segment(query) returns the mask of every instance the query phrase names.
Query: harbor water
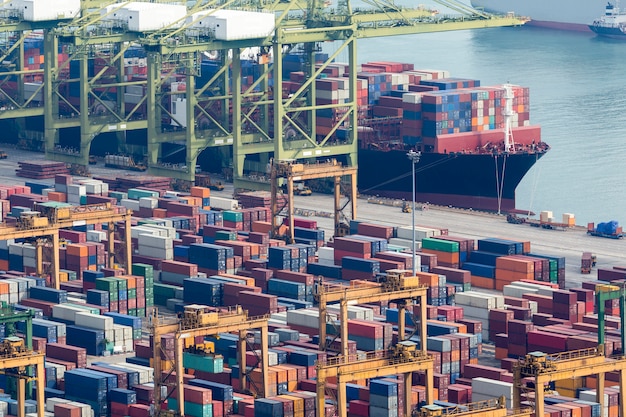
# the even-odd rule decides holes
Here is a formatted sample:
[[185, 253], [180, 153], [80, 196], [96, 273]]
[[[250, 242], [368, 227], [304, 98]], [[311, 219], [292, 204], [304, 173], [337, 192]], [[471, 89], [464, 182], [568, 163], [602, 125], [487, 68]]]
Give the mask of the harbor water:
[[[626, 223], [626, 195], [623, 191], [622, 183], [626, 177], [626, 166], [621, 159], [626, 148], [626, 104], [624, 72], [626, 65], [626, 42], [601, 38], [592, 33], [565, 32], [524, 26], [513, 28], [496, 28], [367, 39], [358, 41], [358, 61], [394, 61], [414, 63], [416, 68], [449, 70], [452, 77], [478, 78], [483, 86], [508, 82], [530, 87], [531, 123], [542, 126], [542, 138], [553, 148], [528, 173], [517, 189], [517, 208], [538, 213], [545, 210], [552, 211], [556, 220], [564, 213], [575, 214], [577, 224], [615, 220]], [[330, 50], [334, 47], [330, 44], [324, 47]]]

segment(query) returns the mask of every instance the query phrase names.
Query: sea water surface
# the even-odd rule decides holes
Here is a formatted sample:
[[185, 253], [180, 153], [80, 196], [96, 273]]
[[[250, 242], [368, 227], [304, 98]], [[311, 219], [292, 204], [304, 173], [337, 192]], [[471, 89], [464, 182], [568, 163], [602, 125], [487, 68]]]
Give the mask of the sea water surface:
[[542, 138], [552, 149], [529, 171], [516, 192], [517, 208], [538, 213], [545, 210], [552, 211], [555, 219], [561, 219], [562, 213], [574, 213], [577, 224], [615, 220], [626, 223], [626, 164], [624, 160], [626, 148], [626, 41], [601, 38], [592, 33], [569, 32], [525, 26], [521, 27], [469, 30], [358, 40], [358, 63], [382, 60], [414, 63], [416, 68], [449, 70], [452, 77], [478, 78], [483, 86], [508, 82], [530, 87], [530, 122], [542, 126]]

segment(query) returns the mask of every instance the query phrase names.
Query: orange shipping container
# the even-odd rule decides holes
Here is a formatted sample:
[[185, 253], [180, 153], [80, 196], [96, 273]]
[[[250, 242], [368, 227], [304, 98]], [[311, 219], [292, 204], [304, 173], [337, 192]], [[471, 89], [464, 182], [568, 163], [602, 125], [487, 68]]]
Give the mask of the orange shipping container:
[[434, 287], [439, 285], [439, 276], [438, 274], [423, 272], [416, 272], [416, 276], [420, 278], [419, 279], [420, 284], [427, 285], [427, 286]]
[[88, 256], [88, 247], [81, 244], [75, 244], [71, 243], [66, 245], [67, 254], [70, 255], [84, 257]]
[[490, 278], [483, 277], [471, 275], [471, 283], [473, 287], [475, 287], [487, 289], [495, 289], [495, 280]]
[[251, 227], [252, 231], [258, 233], [268, 233], [271, 231], [272, 227], [271, 223], [267, 222], [259, 221], [253, 221]]
[[127, 289], [137, 288], [136, 287], [136, 279], [134, 276], [128, 275], [121, 275], [116, 278], [118, 278], [126, 280], [127, 284]]
[[167, 211], [166, 209], [156, 208], [152, 210], [152, 213], [153, 217], [158, 218], [166, 218], [167, 216]]
[[5, 282], [0, 282], [0, 294], [9, 294], [9, 284]]
[[62, 192], [50, 191], [47, 196], [49, 201], [63, 202], [67, 202], [67, 196], [66, 194]]
[[429, 249], [422, 249], [422, 252], [436, 255], [438, 261], [449, 264], [459, 264], [460, 260], [460, 256], [459, 252], [446, 252]]
[[496, 268], [495, 272], [495, 276], [496, 280], [506, 281], [509, 282], [525, 280], [534, 280], [534, 272], [516, 272], [511, 270], [505, 269]]
[[498, 359], [504, 359], [508, 357], [508, 349], [504, 348], [500, 348], [496, 347], [495, 350], [495, 358]]
[[196, 197], [202, 198], [206, 198], [210, 197], [210, 188], [195, 186], [190, 188], [190, 192], [191, 196]]
[[511, 271], [527, 273], [534, 273], [534, 261], [517, 258], [513, 257], [505, 256], [501, 256], [496, 259], [496, 268], [503, 269]]

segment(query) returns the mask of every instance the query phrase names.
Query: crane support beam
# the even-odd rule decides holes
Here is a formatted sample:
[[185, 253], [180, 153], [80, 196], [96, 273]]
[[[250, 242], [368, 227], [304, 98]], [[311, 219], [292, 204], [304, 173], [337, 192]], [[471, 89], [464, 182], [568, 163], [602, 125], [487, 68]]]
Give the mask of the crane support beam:
[[345, 167], [333, 159], [327, 162], [321, 162], [309, 164], [300, 163], [290, 160], [272, 161], [271, 170], [271, 204], [273, 228], [273, 235], [276, 237], [280, 235], [279, 231], [280, 223], [278, 219], [281, 210], [278, 206], [277, 194], [279, 189], [278, 182], [279, 178], [285, 179], [287, 183], [287, 213], [290, 241], [294, 242], [294, 181], [302, 181], [314, 179], [334, 177], [335, 182], [334, 193], [334, 200], [335, 236], [342, 235], [341, 218], [342, 205], [340, 204], [341, 196], [341, 178], [349, 175], [351, 185], [349, 199], [351, 206], [351, 218], [356, 220], [357, 200], [357, 190], [356, 186], [357, 172], [357, 167]]
[[514, 366], [514, 375], [515, 379], [513, 403], [515, 407], [519, 407], [521, 401], [522, 377], [534, 377], [535, 391], [535, 415], [544, 415], [544, 386], [551, 382], [562, 380], [579, 378], [585, 376], [596, 375], [598, 380], [597, 387], [597, 401], [602, 408], [604, 404], [604, 377], [607, 372], [619, 372], [620, 396], [619, 401], [620, 407], [619, 416], [626, 416], [626, 358], [622, 357], [616, 359], [604, 357], [602, 350], [596, 348], [565, 352], [551, 356], [543, 353], [537, 352], [529, 354]]
[[[38, 227], [15, 226], [0, 222], [0, 235], [3, 240], [42, 237], [49, 236], [52, 240], [52, 265], [51, 280], [54, 287], [59, 290], [60, 283], [58, 278], [60, 266], [59, 251], [59, 230], [76, 226], [89, 225], [108, 223], [109, 227], [113, 224], [124, 221], [124, 229], [125, 233], [123, 239], [125, 245], [124, 262], [127, 268], [132, 261], [132, 245], [130, 231], [132, 213], [125, 208], [115, 208], [107, 203], [73, 207], [68, 209], [56, 209], [51, 212], [47, 213], [49, 222], [46, 226]], [[108, 267], [113, 267], [111, 259]], [[37, 264], [37, 269], [42, 270], [41, 266]], [[43, 259], [38, 256], [38, 263]]]
[[[221, 333], [236, 332], [240, 338], [238, 345], [240, 349], [245, 348], [245, 339], [248, 330], [257, 329], [261, 332], [261, 355], [260, 364], [263, 377], [262, 388], [262, 396], [268, 395], [269, 389], [269, 382], [266, 377], [269, 371], [268, 358], [268, 324], [269, 316], [248, 317], [247, 312], [239, 307], [231, 312], [210, 313], [215, 321], [209, 325], [201, 325], [200, 321], [189, 323], [182, 319], [172, 323], [161, 323], [156, 309], [153, 313], [151, 327], [153, 343], [153, 362], [155, 379], [154, 390], [155, 405], [158, 410], [163, 399], [161, 395], [162, 378], [161, 353], [162, 346], [161, 337], [165, 334], [173, 334], [175, 339], [174, 363], [175, 381], [175, 390], [179, 415], [185, 415], [184, 402], [183, 376], [184, 372], [183, 361], [183, 344], [186, 339], [195, 339], [196, 337], [215, 336]], [[242, 375], [242, 388], [246, 389], [244, 373], [246, 369], [245, 358], [245, 352], [238, 352]]]
[[[38, 405], [37, 410], [37, 417], [43, 417], [45, 409], [42, 405], [45, 404], [45, 379], [41, 375], [45, 375], [44, 364], [44, 353], [29, 351], [30, 352], [20, 353], [12, 355], [4, 355], [0, 356], [0, 370], [5, 371], [14, 368], [23, 368], [35, 366], [37, 378], [34, 378], [36, 382], [36, 400]], [[18, 417], [25, 417], [25, 379], [19, 376], [18, 385]]]
[[[326, 350], [326, 319], [327, 303], [341, 302], [340, 315], [342, 354], [347, 355], [348, 347], [347, 316], [347, 304], [354, 301], [363, 304], [387, 301], [402, 300], [402, 313], [404, 313], [406, 301], [416, 300], [421, 308], [420, 317], [426, 317], [427, 293], [427, 287], [421, 286], [410, 288], [403, 288], [389, 289], [378, 283], [352, 281], [351, 286], [340, 286], [318, 282], [315, 295], [319, 303], [319, 312], [320, 316], [319, 327], [320, 349]], [[402, 340], [405, 332], [404, 314], [401, 313], [398, 332]], [[425, 340], [426, 330], [426, 320], [420, 320], [420, 340]], [[426, 353], [426, 345], [421, 343], [422, 351]]]
[[596, 294], [596, 303], [598, 310], [598, 345], [603, 346], [605, 342], [605, 317], [606, 307], [605, 302], [609, 300], [619, 299], [620, 307], [620, 321], [622, 353], [626, 347], [626, 333], [625, 329], [626, 323], [626, 310], [625, 306], [626, 294], [626, 286], [622, 285], [605, 285], [601, 284], [596, 286], [595, 290]]
[[[324, 416], [325, 406], [325, 388], [327, 378], [337, 377], [337, 415], [341, 417], [347, 416], [347, 403], [346, 384], [357, 379], [366, 379], [392, 375], [404, 375], [406, 383], [414, 371], [424, 371], [426, 375], [426, 402], [430, 404], [434, 401], [433, 394], [434, 390], [433, 373], [433, 359], [428, 355], [418, 355], [406, 358], [395, 357], [392, 351], [367, 352], [365, 359], [356, 360], [356, 355], [340, 356], [320, 362], [316, 365], [317, 375], [317, 387], [316, 408], [318, 417]], [[405, 396], [405, 410], [410, 416], [411, 394], [410, 389], [401, 394]]]

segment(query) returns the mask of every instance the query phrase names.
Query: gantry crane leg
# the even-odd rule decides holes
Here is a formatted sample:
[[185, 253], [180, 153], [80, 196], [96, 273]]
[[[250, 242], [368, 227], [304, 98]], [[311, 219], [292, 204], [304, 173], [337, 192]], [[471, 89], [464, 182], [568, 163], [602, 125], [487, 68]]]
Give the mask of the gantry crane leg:
[[239, 337], [237, 345], [237, 351], [239, 367], [239, 374], [240, 386], [243, 392], [248, 388], [247, 366], [246, 359], [246, 344], [247, 330], [239, 330]]
[[56, 228], [52, 234], [52, 275], [51, 279], [54, 284], [54, 289], [60, 289], [60, 281], [59, 277], [60, 271], [60, 253], [59, 232]]

